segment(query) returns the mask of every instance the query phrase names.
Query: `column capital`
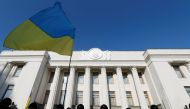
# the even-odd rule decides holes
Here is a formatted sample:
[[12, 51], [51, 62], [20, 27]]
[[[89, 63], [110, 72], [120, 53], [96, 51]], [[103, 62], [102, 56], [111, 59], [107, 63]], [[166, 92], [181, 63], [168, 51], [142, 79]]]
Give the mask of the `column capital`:
[[116, 66], [116, 69], [119, 68], [121, 69], [121, 66]]
[[186, 62], [188, 63], [185, 65], [190, 66], [190, 62]]
[[102, 70], [106, 70], [106, 67], [103, 66], [99, 69]]
[[91, 68], [91, 66], [87, 66], [84, 68]]
[[128, 68], [132, 71], [137, 71], [137, 67], [135, 66], [131, 66]]
[[63, 69], [63, 66], [56, 66], [56, 70], [57, 68], [62, 69]]
[[76, 68], [76, 66], [70, 66], [70, 68]]
[[115, 68], [117, 73], [117, 71], [122, 71], [122, 68], [119, 66], [118, 66]]
[[107, 68], [105, 66], [101, 66], [101, 68]]
[[[178, 67], [186, 67], [186, 65], [181, 65]], [[189, 63], [189, 65], [190, 65], [190, 64]]]
[[69, 70], [71, 72], [75, 71], [74, 72], [76, 71], [76, 67], [72, 66], [71, 66]]
[[190, 72], [190, 63], [189, 61], [186, 65], [186, 66]]
[[85, 72], [90, 72], [90, 67], [85, 67]]
[[76, 71], [77, 67], [75, 66], [70, 66], [70, 69], [75, 69]]

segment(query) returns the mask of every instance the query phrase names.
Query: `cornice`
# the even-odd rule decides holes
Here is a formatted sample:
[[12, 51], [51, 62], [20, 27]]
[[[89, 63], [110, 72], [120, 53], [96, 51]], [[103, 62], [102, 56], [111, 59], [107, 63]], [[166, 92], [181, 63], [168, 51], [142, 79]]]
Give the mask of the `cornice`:
[[[46, 51], [5, 51], [1, 52], [0, 56], [0, 60], [3, 61], [5, 60], [10, 61], [18, 61], [16, 60], [21, 61], [40, 61], [45, 58], [45, 59], [49, 61], [49, 57], [50, 59], [48, 52]], [[33, 54], [30, 54], [31, 53]]]
[[189, 62], [190, 60], [190, 49], [147, 49], [143, 54], [145, 61], [147, 64], [148, 67], [152, 62]]

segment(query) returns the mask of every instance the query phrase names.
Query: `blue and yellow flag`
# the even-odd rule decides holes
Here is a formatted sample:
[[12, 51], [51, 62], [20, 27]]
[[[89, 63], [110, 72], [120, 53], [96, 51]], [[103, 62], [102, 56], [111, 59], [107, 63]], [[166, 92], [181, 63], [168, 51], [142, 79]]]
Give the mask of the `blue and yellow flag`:
[[59, 54], [63, 55], [67, 55], [71, 56], [73, 47], [74, 39], [75, 28], [73, 26], [69, 21], [61, 7], [61, 5], [58, 1], [54, 6], [43, 10], [39, 12], [24, 22], [11, 32], [7, 37], [4, 42], [4, 47], [20, 50], [44, 50], [53, 51]]

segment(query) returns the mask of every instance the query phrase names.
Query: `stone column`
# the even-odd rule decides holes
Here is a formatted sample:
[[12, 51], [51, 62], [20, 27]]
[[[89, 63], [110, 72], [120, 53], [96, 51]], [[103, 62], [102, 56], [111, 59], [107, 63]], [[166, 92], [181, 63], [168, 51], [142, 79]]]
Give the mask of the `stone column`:
[[55, 75], [54, 73], [53, 81], [50, 88], [50, 92], [46, 107], [46, 109], [53, 109], [54, 107], [55, 100], [56, 98], [56, 94], [58, 87], [59, 80], [61, 69], [62, 68], [58, 67], [55, 69]]
[[8, 62], [0, 62], [0, 77], [2, 75], [3, 71], [5, 68]]
[[101, 69], [100, 81], [101, 87], [101, 93], [100, 97], [101, 95], [101, 100], [100, 105], [105, 104], [109, 107], [107, 108], [110, 109], [109, 101], [108, 88], [107, 78], [106, 69], [107, 68], [103, 67]]
[[139, 102], [141, 107], [141, 109], [148, 109], [148, 105], [147, 105], [143, 90], [140, 82], [137, 70], [135, 67], [132, 67], [131, 70], [134, 82], [136, 90], [138, 97]]
[[132, 73], [129, 73], [128, 76], [129, 82], [131, 86], [131, 90], [132, 98], [134, 105], [135, 106], [139, 106], [138, 98], [137, 95], [135, 85], [133, 80]]
[[91, 78], [90, 67], [86, 67], [85, 69], [85, 73], [84, 86], [84, 101], [83, 99], [84, 107], [86, 109], [90, 109], [91, 97]]
[[12, 63], [8, 63], [2, 72], [0, 78], [0, 90], [2, 86], [9, 74], [13, 66]]
[[179, 68], [182, 74], [185, 78], [190, 78], [189, 70], [188, 69], [185, 65], [181, 65], [180, 67], [179, 65]]
[[186, 65], [188, 69], [188, 70], [190, 74], [190, 63], [189, 61]]
[[126, 96], [125, 85], [123, 79], [122, 71], [121, 67], [117, 67], [116, 70], [118, 82], [117, 86], [118, 86], [120, 94], [120, 98], [122, 106], [122, 109], [126, 109], [128, 106], [127, 97]]
[[70, 69], [69, 79], [68, 77], [68, 83], [66, 91], [66, 96], [65, 101], [64, 105], [65, 103], [64, 109], [67, 109], [65, 108], [70, 107], [71, 109], [73, 98], [74, 93], [75, 79], [75, 69], [76, 68], [72, 67]]

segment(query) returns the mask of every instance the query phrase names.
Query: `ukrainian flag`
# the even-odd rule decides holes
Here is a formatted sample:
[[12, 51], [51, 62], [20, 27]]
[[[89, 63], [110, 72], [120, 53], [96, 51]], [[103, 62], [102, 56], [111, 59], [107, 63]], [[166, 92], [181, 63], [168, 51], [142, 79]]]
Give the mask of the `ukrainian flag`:
[[39, 12], [24, 22], [11, 32], [7, 37], [4, 42], [4, 47], [20, 50], [44, 50], [53, 51], [59, 54], [63, 55], [67, 55], [71, 56], [73, 47], [74, 39], [75, 28], [73, 26], [69, 21], [61, 7], [61, 5], [58, 1], [54, 6], [43, 10]]

